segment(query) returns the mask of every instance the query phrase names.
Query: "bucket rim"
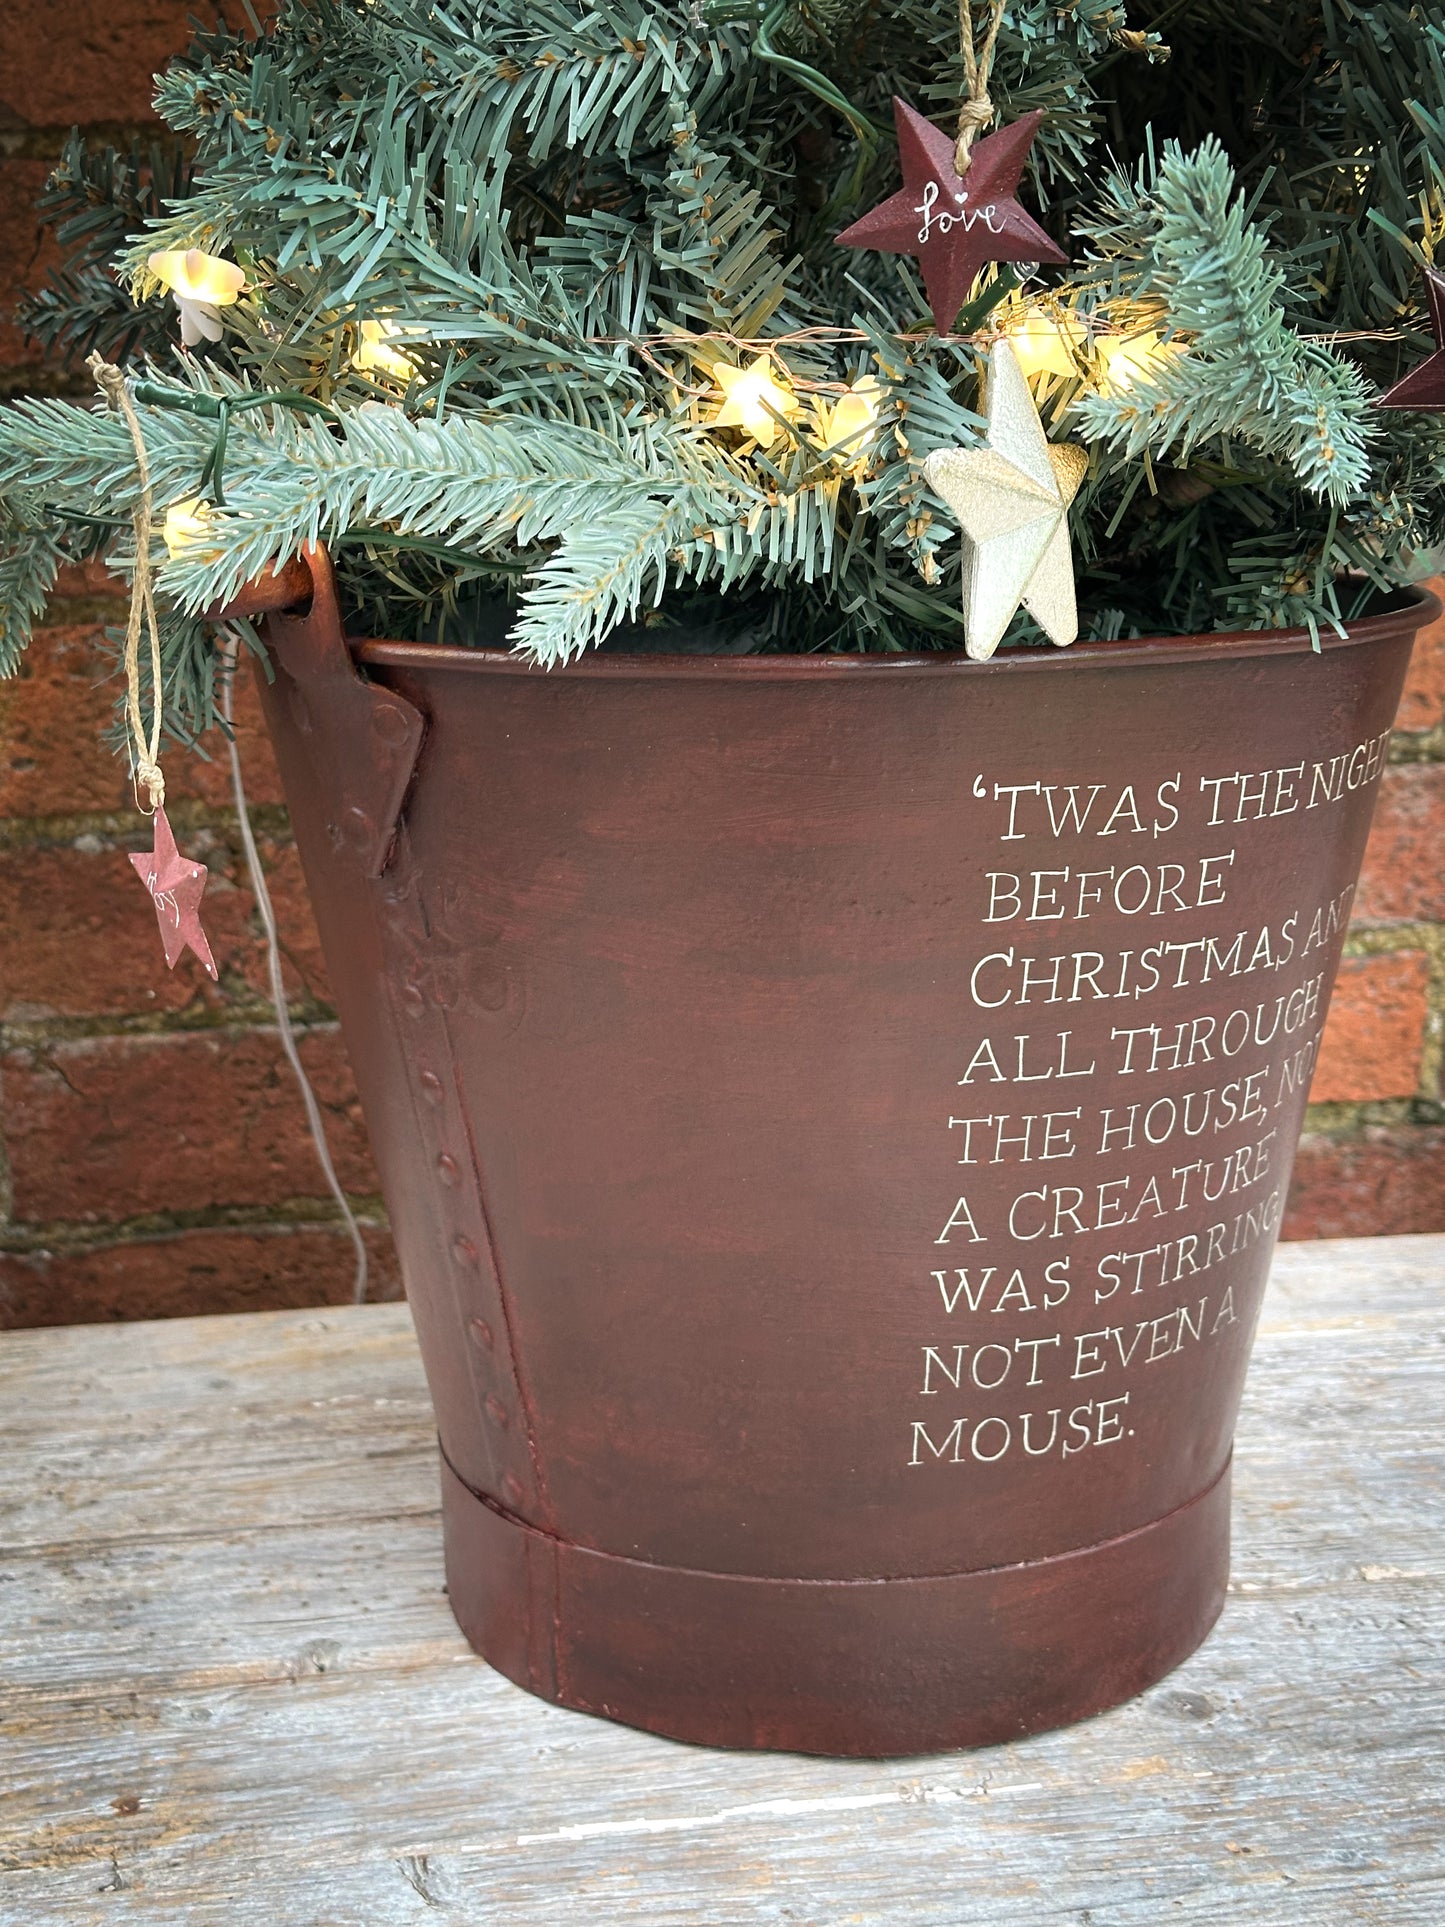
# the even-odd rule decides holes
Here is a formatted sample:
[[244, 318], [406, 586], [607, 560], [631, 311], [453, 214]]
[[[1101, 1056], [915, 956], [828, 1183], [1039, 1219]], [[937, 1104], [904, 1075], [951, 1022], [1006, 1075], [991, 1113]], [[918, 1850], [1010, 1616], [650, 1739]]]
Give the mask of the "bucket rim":
[[543, 667], [528, 662], [506, 650], [366, 637], [347, 637], [354, 659], [367, 667], [574, 680], [714, 680], [752, 682], [854, 679], [914, 674], [987, 676], [1065, 672], [1318, 653], [1390, 641], [1415, 632], [1445, 613], [1441, 600], [1429, 589], [1419, 584], [1403, 587], [1399, 605], [1348, 623], [1344, 634], [1321, 629], [1317, 644], [1307, 628], [1220, 632], [1079, 642], [1065, 648], [1010, 650], [978, 663], [959, 650], [912, 654], [712, 655], [588, 652], [565, 664]]

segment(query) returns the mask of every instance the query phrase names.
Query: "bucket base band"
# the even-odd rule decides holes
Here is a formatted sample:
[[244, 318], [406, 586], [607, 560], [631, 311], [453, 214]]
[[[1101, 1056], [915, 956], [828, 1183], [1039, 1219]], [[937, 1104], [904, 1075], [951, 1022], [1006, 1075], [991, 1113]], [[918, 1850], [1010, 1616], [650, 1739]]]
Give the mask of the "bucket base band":
[[656, 1565], [590, 1550], [530, 1528], [473, 1493], [442, 1459], [443, 1513], [449, 1599], [472, 1647], [507, 1678], [546, 1700], [681, 1740], [721, 1747], [783, 1750], [837, 1756], [888, 1757], [989, 1745], [1087, 1718], [1139, 1693], [1184, 1660], [1203, 1641], [1223, 1606], [1228, 1567], [1230, 1483], [1228, 1467], [1205, 1493], [1150, 1525], [1089, 1547], [1025, 1564], [920, 1578], [813, 1580], [758, 1578]]

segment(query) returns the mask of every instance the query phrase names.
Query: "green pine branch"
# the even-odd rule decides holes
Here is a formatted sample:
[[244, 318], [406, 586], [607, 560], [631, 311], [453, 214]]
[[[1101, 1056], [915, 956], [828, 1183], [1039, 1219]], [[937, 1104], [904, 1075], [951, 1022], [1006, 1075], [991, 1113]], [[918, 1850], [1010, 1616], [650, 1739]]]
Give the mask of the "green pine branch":
[[1264, 234], [1249, 222], [1223, 147], [1211, 139], [1188, 156], [1171, 143], [1152, 182], [1144, 169], [1134, 180], [1117, 171], [1107, 183], [1102, 210], [1082, 230], [1096, 250], [1106, 312], [1159, 316], [1170, 332], [1185, 337], [1188, 349], [1121, 393], [1085, 393], [1076, 401], [1072, 416], [1086, 438], [1129, 454], [1187, 458], [1203, 443], [1228, 438], [1287, 462], [1305, 488], [1342, 504], [1362, 490], [1369, 480], [1370, 393], [1360, 373], [1323, 343], [1302, 339], [1286, 318], [1283, 269], [1269, 258]]
[[34, 520], [27, 517], [22, 502], [0, 498], [0, 677], [16, 674], [35, 625], [42, 615], [64, 555], [57, 533], [40, 519], [39, 503], [28, 504]]
[[[555, 662], [620, 632], [678, 648], [712, 633], [738, 648], [894, 650], [958, 646], [962, 544], [921, 470], [929, 451], [978, 438], [978, 350], [933, 335], [916, 261], [835, 246], [840, 227], [898, 187], [896, 148], [858, 140], [858, 115], [887, 129], [896, 92], [951, 127], [962, 83], [954, 0], [792, 0], [763, 36], [756, 8], [659, 0], [284, 0], [265, 36], [206, 31], [159, 82], [160, 113], [194, 162], [70, 149], [47, 194], [69, 263], [26, 316], [46, 342], [147, 361], [152, 380], [223, 397], [284, 390], [326, 402], [326, 420], [280, 405], [235, 414], [209, 534], [172, 561], [158, 538], [168, 727], [189, 738], [212, 712], [211, 650], [193, 614], [310, 539], [331, 542], [346, 590], [372, 630], [466, 637], [504, 586], [521, 648]], [[1094, 461], [1071, 516], [1085, 634], [1348, 620], [1360, 593], [1406, 580], [1445, 533], [1445, 463], [1438, 417], [1373, 415], [1370, 398], [1433, 347], [1418, 271], [1445, 239], [1445, 9], [1408, 0], [1009, 0], [990, 87], [1002, 120], [1045, 109], [1021, 195], [1074, 261], [1031, 282], [1095, 318], [1171, 329], [1187, 351], [1120, 395], [1055, 376], [1039, 395], [1051, 434], [1089, 438]], [[93, 549], [126, 572], [137, 475], [125, 425], [101, 409], [35, 401], [0, 411], [0, 666], [12, 667], [57, 555]], [[177, 359], [175, 307], [145, 267], [152, 249], [194, 246], [234, 256], [250, 280], [216, 345]], [[767, 448], [713, 424], [716, 366], [746, 359], [762, 339], [794, 386], [798, 410]], [[216, 421], [147, 402], [142, 409], [158, 507], [210, 490]], [[882, 385], [880, 419], [848, 452], [828, 448], [827, 403], [865, 372]], [[393, 324], [410, 375], [355, 365], [362, 322]]]

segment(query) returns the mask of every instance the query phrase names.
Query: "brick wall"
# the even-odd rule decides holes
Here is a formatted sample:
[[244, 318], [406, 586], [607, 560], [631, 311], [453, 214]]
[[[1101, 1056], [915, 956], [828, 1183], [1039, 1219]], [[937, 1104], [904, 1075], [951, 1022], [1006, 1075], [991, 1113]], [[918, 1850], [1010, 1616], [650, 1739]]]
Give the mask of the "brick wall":
[[[1444, 619], [1419, 636], [1405, 690], [1316, 1074], [1282, 1235], [1297, 1238], [1445, 1230], [1445, 1118], [1441, 1079], [1445, 1023], [1445, 623]], [[1445, 598], [1445, 581], [1431, 584]]]
[[[167, 766], [170, 813], [184, 846], [211, 866], [205, 918], [221, 977], [214, 987], [189, 957], [170, 975], [159, 956], [153, 917], [124, 856], [148, 843], [119, 765], [98, 742], [113, 693], [97, 683], [101, 632], [125, 616], [113, 583], [96, 574], [65, 580], [19, 681], [0, 683], [0, 1326], [307, 1304], [350, 1297], [353, 1255], [321, 1179], [267, 997], [264, 941], [246, 880], [225, 766], [172, 756]], [[36, 287], [50, 262], [31, 205], [74, 123], [121, 144], [152, 129], [152, 74], [188, 39], [195, 0], [0, 0], [0, 289]], [[325, 1115], [339, 1175], [363, 1221], [373, 1260], [372, 1296], [396, 1296], [399, 1280], [275, 771], [248, 687], [238, 717], [258, 839], [283, 932], [291, 1013]], [[89, 378], [49, 370], [9, 321], [8, 299], [0, 316], [0, 392], [89, 392]]]
[[[221, 979], [214, 986], [189, 956], [170, 974], [159, 955], [153, 914], [124, 857], [149, 843], [121, 767], [98, 741], [113, 697], [96, 679], [100, 628], [123, 617], [124, 603], [69, 581], [19, 680], [0, 684], [0, 1325], [310, 1304], [350, 1296], [353, 1255], [323, 1185], [267, 995], [264, 942], [243, 866], [226, 765], [175, 756], [168, 760], [168, 811], [184, 848], [211, 866], [205, 918]], [[396, 1295], [396, 1266], [274, 767], [249, 684], [239, 704], [239, 733], [260, 850], [283, 933], [288, 996], [304, 1059], [322, 1106], [339, 1175], [365, 1223], [375, 1262], [372, 1296]]]
[[[213, 987], [188, 957], [171, 976], [161, 962], [152, 913], [123, 856], [146, 842], [119, 767], [97, 743], [112, 693], [96, 684], [99, 631], [124, 613], [104, 577], [67, 579], [19, 681], [0, 685], [0, 1326], [307, 1304], [349, 1295], [351, 1252], [323, 1190], [265, 995], [264, 945], [245, 877], [224, 768], [177, 757], [167, 767], [172, 815], [185, 847], [212, 866], [206, 920], [222, 979]], [[1445, 818], [1445, 623], [1419, 647], [1315, 1082], [1284, 1235], [1297, 1237], [1445, 1228], [1445, 1112], [1439, 1101], [1445, 994], [1445, 882], [1438, 863]], [[73, 120], [119, 136], [147, 123], [151, 73], [185, 37], [193, 0], [0, 0], [0, 288], [35, 285], [46, 265], [30, 205]], [[283, 932], [292, 1011], [328, 1122], [339, 1173], [365, 1222], [375, 1261], [373, 1296], [396, 1293], [397, 1271], [273, 765], [248, 691], [239, 722], [257, 829]], [[53, 374], [0, 318], [0, 392], [85, 386]]]

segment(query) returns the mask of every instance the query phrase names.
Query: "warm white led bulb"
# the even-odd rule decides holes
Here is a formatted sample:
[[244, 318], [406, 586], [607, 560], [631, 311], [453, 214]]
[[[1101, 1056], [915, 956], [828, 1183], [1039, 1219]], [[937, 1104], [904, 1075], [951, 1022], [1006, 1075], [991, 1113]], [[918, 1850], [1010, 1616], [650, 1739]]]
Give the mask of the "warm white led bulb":
[[188, 548], [207, 535], [211, 521], [211, 509], [202, 497], [180, 499], [168, 506], [165, 514], [162, 533], [169, 556], [174, 560]]
[[148, 256], [148, 268], [172, 294], [180, 314], [183, 343], [194, 347], [203, 340], [218, 341], [224, 331], [219, 309], [237, 302], [245, 284], [244, 271], [233, 263], [195, 248], [187, 250], [159, 250]]
[[416, 372], [414, 363], [410, 357], [390, 344], [405, 335], [405, 330], [389, 320], [364, 320], [359, 325], [360, 340], [351, 358], [352, 367], [360, 372], [381, 371], [400, 381], [409, 382]]
[[1087, 330], [1083, 322], [1069, 314], [1056, 314], [1037, 306], [1027, 306], [1016, 322], [1006, 322], [1007, 338], [1022, 371], [1029, 377], [1045, 373], [1074, 377], [1079, 371], [1074, 355], [1087, 341]]
[[771, 357], [760, 354], [746, 369], [719, 363], [713, 372], [725, 399], [713, 426], [740, 426], [762, 446], [769, 446], [778, 432], [779, 424], [771, 410], [789, 419], [797, 414], [799, 404], [791, 389], [779, 383], [773, 376]]
[[244, 272], [232, 262], [195, 248], [187, 250], [171, 250], [152, 253], [147, 260], [149, 268], [165, 286], [180, 297], [217, 306], [229, 305], [237, 300], [245, 282]]
[[860, 443], [879, 418], [884, 392], [882, 386], [874, 376], [865, 374], [857, 379], [832, 406], [828, 421], [828, 437], [832, 444], [847, 444], [847, 455], [855, 459], [861, 451]]
[[1178, 343], [1162, 341], [1157, 332], [1151, 330], [1128, 336], [1100, 337], [1097, 345], [1103, 364], [1105, 386], [1117, 392], [1127, 392], [1138, 379], [1152, 379], [1168, 361], [1184, 351]]

